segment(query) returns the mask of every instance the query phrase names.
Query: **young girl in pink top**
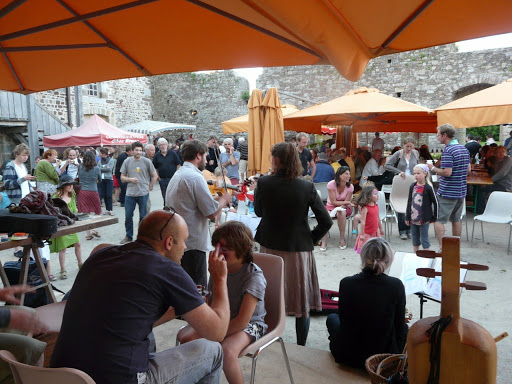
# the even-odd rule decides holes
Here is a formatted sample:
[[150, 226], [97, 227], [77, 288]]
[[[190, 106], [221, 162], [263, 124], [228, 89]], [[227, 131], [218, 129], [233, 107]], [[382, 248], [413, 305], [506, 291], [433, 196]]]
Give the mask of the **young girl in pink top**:
[[379, 207], [377, 203], [379, 196], [379, 191], [373, 186], [368, 186], [363, 188], [357, 200], [357, 205], [361, 207], [361, 231], [357, 238], [354, 250], [359, 254], [360, 254], [362, 248], [368, 239], [375, 237], [381, 237], [383, 230], [381, 222], [379, 218]]

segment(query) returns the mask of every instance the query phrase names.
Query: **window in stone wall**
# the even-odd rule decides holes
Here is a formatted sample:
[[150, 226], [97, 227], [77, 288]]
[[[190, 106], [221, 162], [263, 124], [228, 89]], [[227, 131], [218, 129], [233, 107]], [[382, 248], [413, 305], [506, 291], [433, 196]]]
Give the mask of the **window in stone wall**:
[[99, 83], [91, 83], [86, 86], [88, 95], [91, 96], [99, 97], [100, 95]]

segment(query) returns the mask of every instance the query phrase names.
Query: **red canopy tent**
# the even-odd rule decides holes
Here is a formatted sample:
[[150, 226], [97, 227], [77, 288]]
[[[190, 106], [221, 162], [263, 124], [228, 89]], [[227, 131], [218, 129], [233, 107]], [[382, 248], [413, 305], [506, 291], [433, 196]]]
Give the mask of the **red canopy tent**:
[[43, 141], [44, 147], [50, 148], [51, 147], [89, 146], [105, 146], [128, 145], [136, 141], [140, 141], [143, 144], [147, 143], [147, 136], [144, 134], [139, 134], [125, 131], [115, 127], [105, 121], [95, 114], [85, 123], [81, 126], [73, 130], [64, 133], [43, 137]]

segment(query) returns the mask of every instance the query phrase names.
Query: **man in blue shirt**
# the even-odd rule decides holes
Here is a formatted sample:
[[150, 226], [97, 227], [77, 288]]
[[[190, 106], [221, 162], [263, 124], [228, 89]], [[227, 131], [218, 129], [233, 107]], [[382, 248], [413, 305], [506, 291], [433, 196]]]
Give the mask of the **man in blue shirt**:
[[331, 165], [327, 160], [327, 156], [325, 152], [320, 152], [318, 155], [318, 161], [316, 164], [316, 172], [313, 179], [314, 183], [324, 182], [328, 182], [334, 179], [335, 173], [334, 169]]
[[442, 239], [445, 233], [445, 224], [449, 219], [452, 223], [452, 236], [461, 236], [461, 215], [467, 188], [466, 185], [467, 175], [470, 170], [470, 155], [468, 149], [461, 145], [455, 138], [455, 128], [449, 124], [444, 124], [437, 128], [438, 132], [437, 137], [439, 142], [446, 145], [441, 158], [441, 163], [439, 168], [427, 163], [427, 165], [432, 172], [440, 176], [440, 185], [437, 192], [438, 206], [438, 218], [434, 225], [436, 236], [441, 250], [442, 245]]
[[[102, 244], [96, 247], [79, 272], [66, 305], [61, 330], [51, 360], [51, 367], [70, 367], [79, 369], [90, 375], [97, 384], [141, 384], [219, 382], [222, 372], [222, 347], [217, 343], [224, 338], [229, 322], [230, 313], [226, 282], [227, 278], [227, 266], [224, 257], [219, 254], [219, 247], [210, 254], [209, 265], [214, 287], [212, 305], [208, 306], [198, 292], [196, 285], [180, 265], [188, 233], [187, 225], [182, 217], [172, 209], [152, 212], [141, 221], [136, 241], [123, 245]], [[149, 353], [150, 342], [148, 337], [153, 327], [171, 320], [178, 315], [182, 316], [203, 338], [154, 354]]]

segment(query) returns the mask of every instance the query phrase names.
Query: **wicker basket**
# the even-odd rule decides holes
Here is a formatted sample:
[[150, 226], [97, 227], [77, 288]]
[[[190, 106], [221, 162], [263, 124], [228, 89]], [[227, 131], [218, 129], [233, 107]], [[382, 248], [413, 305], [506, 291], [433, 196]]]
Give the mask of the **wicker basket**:
[[366, 360], [365, 365], [366, 370], [370, 376], [371, 384], [388, 384], [388, 380], [392, 375], [398, 371], [399, 366], [405, 355], [403, 354], [377, 354], [370, 357]]

